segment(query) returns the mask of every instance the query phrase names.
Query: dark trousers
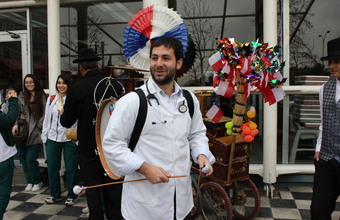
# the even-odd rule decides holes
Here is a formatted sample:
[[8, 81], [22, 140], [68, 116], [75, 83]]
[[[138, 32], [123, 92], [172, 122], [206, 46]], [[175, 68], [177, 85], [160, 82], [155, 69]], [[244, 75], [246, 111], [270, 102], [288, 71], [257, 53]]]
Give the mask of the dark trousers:
[[10, 158], [0, 163], [0, 220], [2, 220], [5, 211], [10, 199], [10, 196], [12, 188], [12, 182], [14, 167], [13, 157]]
[[26, 145], [28, 146], [18, 145], [17, 147], [19, 155], [20, 162], [22, 163], [23, 168], [26, 180], [27, 183], [34, 184], [32, 185], [37, 184], [41, 182], [40, 170], [39, 165], [37, 159], [41, 150], [41, 144], [37, 144], [33, 145]]
[[314, 160], [315, 168], [315, 172], [313, 188], [313, 193], [311, 207], [311, 214], [312, 220], [331, 220], [331, 216], [335, 208], [336, 201], [340, 193], [340, 163], [333, 159], [326, 161], [320, 159], [319, 161]]
[[[116, 184], [118, 185], [113, 185], [88, 189], [86, 191], [87, 202], [89, 210], [89, 220], [104, 220], [103, 211], [103, 207], [104, 207], [107, 220], [122, 220], [121, 208], [121, 204], [122, 184]], [[85, 186], [91, 186], [110, 182], [114, 181], [109, 177], [104, 174], [105, 172], [100, 161], [99, 156], [89, 153], [82, 153], [79, 155], [80, 167], [81, 171], [84, 181]], [[100, 197], [102, 193], [103, 198]], [[104, 205], [102, 203], [103, 200]]]
[[47, 160], [48, 178], [50, 190], [50, 195], [55, 198], [61, 198], [60, 174], [61, 164], [61, 156], [63, 152], [65, 165], [68, 194], [67, 197], [69, 199], [75, 199], [78, 197], [73, 192], [73, 188], [77, 183], [78, 161], [78, 148], [76, 144], [70, 141], [68, 142], [56, 142], [48, 139], [45, 145]]

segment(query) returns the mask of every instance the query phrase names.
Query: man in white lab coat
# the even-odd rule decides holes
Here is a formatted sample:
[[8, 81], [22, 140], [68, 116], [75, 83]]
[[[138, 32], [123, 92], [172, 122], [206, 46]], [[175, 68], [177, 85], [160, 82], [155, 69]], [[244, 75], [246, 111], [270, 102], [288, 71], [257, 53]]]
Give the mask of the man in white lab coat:
[[[177, 40], [171, 37], [163, 37], [152, 42], [150, 53], [150, 69], [152, 77], [141, 88], [144, 92], [148, 101], [148, 109], [145, 123], [137, 144], [133, 152], [128, 147], [132, 131], [135, 124], [139, 108], [139, 97], [135, 92], [129, 93], [118, 101], [110, 119], [103, 140], [103, 149], [108, 163], [117, 169], [117, 174], [125, 176], [125, 180], [147, 178], [147, 181], [123, 183], [122, 210], [123, 217], [127, 220], [143, 219], [156, 220], [190, 219], [190, 212], [193, 206], [193, 200], [190, 173], [191, 164], [190, 159], [190, 152], [194, 161], [198, 163], [201, 168], [205, 166], [210, 167], [210, 172], [206, 175], [211, 175], [213, 170], [211, 165], [215, 160], [208, 147], [208, 140], [205, 134], [206, 129], [203, 123], [198, 100], [192, 93], [194, 104], [194, 115], [190, 117], [187, 101], [183, 95], [183, 91], [175, 81], [176, 70], [180, 69], [183, 62], [183, 51], [182, 44]], [[188, 175], [187, 177], [175, 178], [169, 178], [178, 175]]]

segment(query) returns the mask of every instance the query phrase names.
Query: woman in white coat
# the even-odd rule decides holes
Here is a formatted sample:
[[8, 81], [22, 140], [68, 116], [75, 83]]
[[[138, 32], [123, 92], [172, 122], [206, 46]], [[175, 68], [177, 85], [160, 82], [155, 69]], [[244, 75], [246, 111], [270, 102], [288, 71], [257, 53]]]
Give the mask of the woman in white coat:
[[71, 140], [66, 137], [65, 133], [67, 129], [60, 124], [60, 117], [63, 113], [64, 109], [63, 108], [68, 90], [69, 90], [71, 79], [70, 75], [59, 75], [56, 84], [57, 95], [51, 95], [47, 100], [46, 105], [45, 116], [43, 124], [43, 128], [41, 137], [44, 143], [45, 143], [47, 160], [48, 178], [50, 190], [50, 197], [46, 198], [45, 201], [48, 205], [62, 200], [61, 194], [59, 173], [61, 168], [61, 154], [63, 153], [66, 171], [67, 186], [68, 194], [64, 205], [73, 206], [77, 200], [77, 196], [73, 192], [73, 188], [76, 184], [77, 180], [78, 158], [78, 154], [77, 145]]

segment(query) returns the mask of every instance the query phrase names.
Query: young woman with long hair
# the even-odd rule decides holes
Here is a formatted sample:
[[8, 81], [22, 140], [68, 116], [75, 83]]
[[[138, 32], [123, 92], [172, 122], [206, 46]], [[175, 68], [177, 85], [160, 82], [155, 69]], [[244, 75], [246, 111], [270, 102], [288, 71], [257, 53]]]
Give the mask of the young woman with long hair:
[[77, 195], [73, 194], [73, 188], [76, 184], [77, 180], [78, 158], [78, 152], [77, 145], [72, 140], [67, 138], [65, 134], [67, 129], [60, 124], [60, 118], [64, 111], [64, 105], [67, 94], [70, 88], [71, 76], [63, 74], [58, 76], [56, 83], [56, 88], [57, 94], [48, 97], [45, 112], [45, 116], [43, 124], [43, 128], [41, 137], [45, 145], [47, 160], [48, 178], [50, 190], [50, 197], [46, 198], [45, 201], [48, 205], [62, 200], [61, 193], [59, 173], [61, 168], [61, 156], [63, 151], [63, 153], [66, 171], [67, 187], [68, 192], [66, 201], [64, 205], [73, 206], [77, 199]]
[[[27, 74], [24, 79], [24, 87], [23, 91], [19, 94], [18, 98], [19, 102], [19, 119], [24, 120], [28, 127], [28, 132], [27, 141], [24, 143], [17, 143], [19, 158], [22, 164], [27, 184], [25, 191], [38, 191], [42, 188], [43, 184], [41, 180], [39, 165], [37, 159], [41, 150], [42, 142], [41, 137], [43, 120], [44, 118], [44, 113], [46, 102], [46, 95], [38, 79], [35, 75], [31, 74]], [[18, 130], [18, 126], [14, 125], [12, 130], [15, 134]]]

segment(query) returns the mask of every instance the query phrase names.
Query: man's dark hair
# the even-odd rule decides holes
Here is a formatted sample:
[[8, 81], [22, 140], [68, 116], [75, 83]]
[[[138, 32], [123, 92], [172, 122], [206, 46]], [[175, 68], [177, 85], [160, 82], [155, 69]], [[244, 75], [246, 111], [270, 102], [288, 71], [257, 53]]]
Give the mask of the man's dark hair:
[[161, 37], [151, 42], [150, 55], [150, 59], [151, 57], [152, 51], [154, 47], [159, 47], [163, 45], [165, 47], [169, 49], [173, 47], [176, 59], [176, 60], [180, 60], [178, 59], [183, 58], [183, 46], [181, 42], [175, 38], [171, 37]]
[[97, 61], [81, 61], [83, 62], [79, 62], [79, 66], [80, 64], [85, 70], [90, 69], [98, 68], [98, 64]]

